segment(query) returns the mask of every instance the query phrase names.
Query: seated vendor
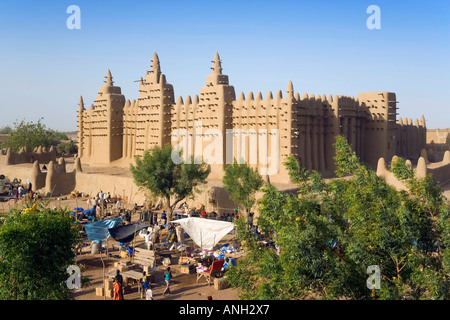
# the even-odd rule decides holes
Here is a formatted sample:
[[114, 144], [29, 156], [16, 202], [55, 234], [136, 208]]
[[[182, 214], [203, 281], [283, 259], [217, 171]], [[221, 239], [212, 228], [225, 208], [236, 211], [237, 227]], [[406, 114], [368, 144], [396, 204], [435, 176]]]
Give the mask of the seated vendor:
[[225, 258], [224, 263], [222, 270], [223, 271], [227, 270], [232, 266], [236, 266], [237, 264], [236, 260], [233, 258]]

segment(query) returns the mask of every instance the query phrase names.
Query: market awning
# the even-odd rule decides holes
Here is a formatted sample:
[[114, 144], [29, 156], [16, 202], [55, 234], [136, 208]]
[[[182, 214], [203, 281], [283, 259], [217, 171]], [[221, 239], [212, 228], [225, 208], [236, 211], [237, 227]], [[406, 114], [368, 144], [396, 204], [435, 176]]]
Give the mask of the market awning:
[[114, 218], [112, 219], [106, 219], [99, 221], [91, 223], [86, 224], [85, 226], [85, 230], [88, 237], [91, 241], [96, 242], [105, 242], [109, 237], [110, 236], [109, 229], [114, 227], [120, 222], [121, 218]]
[[171, 222], [180, 224], [181, 226], [189, 235], [196, 244], [203, 249], [212, 250], [215, 245], [227, 234], [234, 229], [234, 224], [230, 222], [201, 218], [193, 217], [176, 220], [172, 220]]
[[145, 228], [148, 228], [150, 225], [146, 223], [138, 222], [139, 223], [135, 223], [116, 227], [109, 229], [109, 233], [110, 233], [112, 238], [117, 241], [119, 242], [126, 243], [130, 242], [134, 239], [135, 235], [139, 233], [139, 231]]

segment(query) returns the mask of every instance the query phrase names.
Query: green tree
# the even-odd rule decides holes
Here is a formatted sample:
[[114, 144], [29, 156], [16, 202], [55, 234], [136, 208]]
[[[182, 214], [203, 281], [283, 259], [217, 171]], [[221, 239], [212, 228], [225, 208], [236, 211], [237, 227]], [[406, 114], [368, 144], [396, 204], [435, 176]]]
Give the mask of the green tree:
[[245, 209], [245, 212], [247, 217], [256, 202], [255, 194], [263, 186], [264, 182], [257, 169], [252, 169], [245, 163], [238, 163], [235, 159], [233, 164], [226, 165], [225, 172], [223, 179], [223, 184], [224, 188], [230, 195], [230, 199]]
[[78, 150], [78, 148], [76, 144], [71, 140], [67, 142], [62, 142], [57, 145], [57, 152], [64, 155], [73, 154], [77, 152]]
[[66, 133], [52, 130], [50, 130], [50, 131], [52, 142], [56, 142], [60, 141], [69, 140], [69, 138]]
[[40, 146], [45, 147], [49, 147], [51, 144], [53, 135], [51, 131], [47, 129], [45, 125], [42, 122], [43, 118], [40, 118], [37, 123], [30, 122], [26, 122], [23, 119], [20, 123], [14, 122], [14, 130], [11, 131], [7, 139], [2, 146], [4, 148], [10, 148], [14, 152], [18, 152], [24, 146], [29, 152]]
[[0, 134], [8, 134], [12, 132], [12, 128], [10, 126], [6, 126], [0, 129]]
[[[446, 299], [449, 293], [449, 208], [437, 183], [429, 176], [424, 179], [417, 178], [401, 157], [392, 166], [391, 171], [408, 186], [408, 191], [399, 191], [389, 185], [366, 165], [361, 163], [344, 138], [338, 137], [335, 144], [336, 152], [337, 178], [328, 183], [316, 172], [310, 172], [302, 168], [296, 159], [291, 156], [285, 163], [293, 182], [298, 184], [300, 192], [296, 195], [284, 194], [268, 184], [264, 190], [264, 195], [260, 202], [258, 224], [265, 234], [275, 242], [277, 249], [261, 248], [250, 233], [238, 222], [238, 237], [244, 241], [250, 252], [238, 266], [229, 271], [230, 284], [241, 289], [241, 297], [247, 299], [303, 299], [307, 298], [334, 299], [342, 298], [353, 299]], [[381, 288], [370, 290], [367, 286], [368, 266], [379, 266], [381, 273]]]
[[6, 219], [0, 227], [0, 299], [5, 300], [60, 300], [69, 298], [69, 291], [65, 282], [69, 276], [66, 270], [68, 266], [74, 264], [74, 247], [79, 239], [77, 226], [73, 224], [73, 219], [68, 211], [56, 211], [48, 209], [43, 209], [36, 213], [26, 213], [16, 212]]
[[206, 179], [209, 174], [209, 170], [206, 163], [197, 161], [191, 158], [191, 163], [180, 162], [179, 164], [174, 161], [172, 155], [174, 150], [170, 144], [166, 144], [163, 148], [156, 146], [149, 150], [144, 151], [143, 157], [135, 156], [135, 165], [131, 164], [130, 167], [135, 183], [140, 187], [147, 190], [155, 196], [165, 199], [168, 210], [168, 215], [169, 221], [172, 217], [172, 213], [177, 203], [190, 196], [192, 196], [199, 186], [206, 183]]

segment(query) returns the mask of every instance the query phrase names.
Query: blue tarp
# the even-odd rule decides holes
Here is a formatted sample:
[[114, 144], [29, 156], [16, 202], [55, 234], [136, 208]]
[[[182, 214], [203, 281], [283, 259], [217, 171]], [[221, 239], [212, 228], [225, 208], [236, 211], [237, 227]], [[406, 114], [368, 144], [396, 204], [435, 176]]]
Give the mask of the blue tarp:
[[[83, 219], [89, 219], [91, 217], [95, 217], [96, 215], [96, 207], [94, 206], [93, 208], [85, 210], [82, 210], [82, 211], [78, 217], [78, 219], [82, 220]], [[75, 212], [71, 215], [75, 215], [76, 214]]]
[[79, 213], [78, 219], [83, 219], [91, 217], [91, 216], [94, 217], [96, 216], [96, 207], [94, 206], [93, 208], [85, 210], [81, 207], [76, 207], [72, 213], [72, 216], [78, 215], [76, 214]]
[[111, 219], [107, 219], [91, 223], [85, 225], [85, 230], [88, 237], [91, 241], [96, 242], [105, 242], [109, 237], [110, 236], [109, 229], [114, 227], [118, 225], [121, 219], [122, 218], [115, 218]]

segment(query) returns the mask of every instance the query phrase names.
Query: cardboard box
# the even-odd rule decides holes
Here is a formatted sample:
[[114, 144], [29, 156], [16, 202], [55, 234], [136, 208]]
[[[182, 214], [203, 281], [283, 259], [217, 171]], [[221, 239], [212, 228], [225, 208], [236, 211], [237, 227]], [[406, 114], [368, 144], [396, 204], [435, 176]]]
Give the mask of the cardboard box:
[[119, 265], [117, 268], [117, 270], [119, 270], [121, 272], [128, 271], [129, 267], [128, 269], [128, 266]]
[[112, 289], [113, 289], [113, 280], [111, 279], [106, 279], [105, 282], [104, 287], [106, 291]]
[[224, 277], [220, 278], [214, 278], [214, 289], [218, 290], [222, 290], [228, 288], [229, 286], [228, 280]]
[[101, 287], [97, 287], [96, 290], [96, 296], [104, 296], [104, 288], [103, 286]]
[[179, 265], [188, 264], [195, 264], [196, 262], [196, 260], [194, 258], [190, 257], [180, 257], [178, 263]]
[[191, 274], [196, 272], [196, 269], [194, 265], [190, 264], [182, 264], [184, 265], [180, 265], [179, 272], [185, 274]]

